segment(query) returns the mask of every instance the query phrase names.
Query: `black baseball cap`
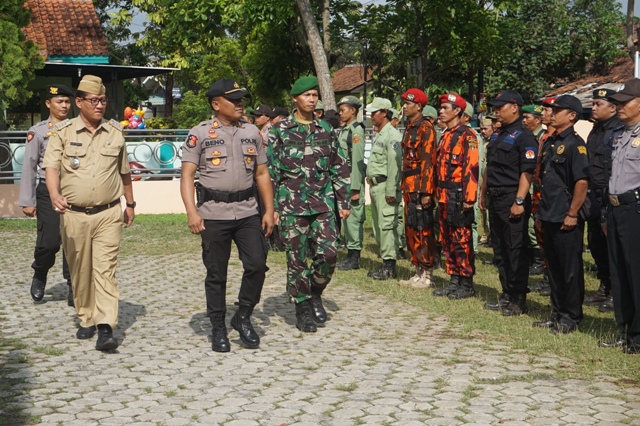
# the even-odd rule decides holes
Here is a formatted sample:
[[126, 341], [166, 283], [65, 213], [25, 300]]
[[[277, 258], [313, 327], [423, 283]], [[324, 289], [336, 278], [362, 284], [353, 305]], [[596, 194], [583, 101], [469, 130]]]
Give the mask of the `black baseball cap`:
[[624, 82], [623, 84], [616, 93], [610, 96], [611, 99], [618, 102], [626, 102], [632, 99], [640, 96], [640, 79], [634, 78]]
[[489, 105], [494, 106], [501, 106], [508, 103], [512, 103], [517, 105], [522, 106], [524, 102], [521, 96], [518, 92], [511, 90], [502, 90], [494, 99], [488, 102]]
[[287, 109], [283, 107], [277, 106], [273, 108], [272, 113], [270, 117], [273, 118], [277, 117], [278, 116], [283, 116], [285, 117], [289, 115], [289, 113]]
[[543, 103], [543, 106], [549, 106], [554, 108], [567, 109], [571, 110], [581, 115], [583, 111], [582, 102], [576, 97], [572, 95], [564, 95], [557, 97], [553, 103]]
[[254, 109], [256, 110], [251, 112], [251, 115], [255, 117], [264, 115], [270, 117], [272, 113], [272, 109], [267, 105], [261, 105]]
[[46, 86], [46, 99], [49, 99], [53, 97], [74, 97], [74, 93], [66, 85], [58, 84], [53, 85]]
[[613, 95], [617, 93], [615, 90], [603, 88], [601, 88], [593, 91], [592, 96], [593, 100], [599, 99], [603, 99], [612, 102], [609, 98]]
[[210, 98], [217, 97], [224, 97], [228, 99], [232, 99], [237, 100], [249, 95], [245, 88], [241, 88], [235, 80], [231, 79], [221, 79], [212, 84], [209, 89], [206, 95]]

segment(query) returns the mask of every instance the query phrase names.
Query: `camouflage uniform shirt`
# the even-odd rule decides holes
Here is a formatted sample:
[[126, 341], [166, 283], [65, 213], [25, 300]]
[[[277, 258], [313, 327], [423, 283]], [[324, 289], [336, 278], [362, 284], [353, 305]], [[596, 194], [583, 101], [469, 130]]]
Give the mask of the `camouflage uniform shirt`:
[[296, 215], [301, 216], [312, 215], [333, 211], [336, 200], [340, 209], [349, 209], [350, 173], [345, 154], [333, 134], [332, 127], [326, 122], [317, 118], [309, 124], [298, 123], [293, 114], [274, 125], [270, 132], [267, 150], [269, 169], [275, 188], [275, 210], [283, 215]]

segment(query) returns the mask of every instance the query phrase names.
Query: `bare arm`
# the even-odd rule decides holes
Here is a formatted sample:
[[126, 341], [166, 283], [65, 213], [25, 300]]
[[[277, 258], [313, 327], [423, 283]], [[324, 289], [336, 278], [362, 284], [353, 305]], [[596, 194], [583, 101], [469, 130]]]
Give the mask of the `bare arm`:
[[255, 179], [258, 189], [259, 194], [262, 200], [262, 204], [265, 210], [262, 217], [262, 228], [266, 237], [270, 236], [273, 230], [275, 220], [274, 209], [274, 200], [273, 187], [268, 168], [266, 164], [261, 164], [257, 166], [255, 174]]
[[[133, 194], [131, 174], [127, 173], [128, 174], [121, 174], [121, 178], [123, 182], [126, 202], [130, 204], [134, 202], [134, 198]], [[134, 208], [126, 207], [124, 212], [124, 216], [125, 228], [128, 228], [132, 223], [135, 217], [135, 213]]]
[[563, 224], [561, 227], [561, 230], [570, 230], [577, 226], [578, 218], [578, 212], [585, 200], [588, 188], [588, 179], [580, 179], [575, 182], [573, 196], [571, 204], [568, 212], [564, 219]]
[[[520, 176], [519, 184], [517, 193], [516, 197], [526, 198], [532, 181], [532, 173], [523, 172]], [[521, 216], [524, 212], [524, 205], [518, 205], [514, 202], [511, 208], [510, 214], [510, 218], [517, 218]]]
[[49, 167], [45, 169], [45, 176], [47, 189], [48, 189], [54, 210], [60, 214], [64, 214], [69, 206], [65, 197], [60, 194], [60, 182], [59, 173], [58, 169]]
[[183, 162], [181, 172], [180, 192], [187, 213], [189, 230], [194, 234], [198, 234], [205, 230], [204, 221], [197, 211], [195, 203], [195, 187], [194, 182], [197, 165], [189, 162]]

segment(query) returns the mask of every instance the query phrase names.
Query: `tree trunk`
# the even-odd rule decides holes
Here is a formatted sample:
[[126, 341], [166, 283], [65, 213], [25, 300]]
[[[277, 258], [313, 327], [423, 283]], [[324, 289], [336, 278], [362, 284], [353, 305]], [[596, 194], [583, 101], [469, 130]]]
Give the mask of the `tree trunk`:
[[309, 0], [295, 0], [307, 35], [308, 45], [312, 56], [317, 77], [319, 81], [320, 95], [323, 101], [326, 110], [331, 109], [336, 109], [336, 105], [327, 58], [325, 54], [321, 37], [313, 15]]
[[322, 9], [322, 18], [323, 34], [324, 50], [328, 63], [330, 60], [331, 46], [330, 27], [330, 0], [323, 0]]
[[628, 0], [627, 5], [627, 21], [626, 26], [627, 46], [631, 59], [635, 61], [635, 55], [636, 49], [634, 41], [634, 18], [635, 0]]
[[165, 90], [165, 110], [164, 117], [172, 117], [173, 113], [173, 107], [174, 103], [173, 96], [173, 89], [174, 85], [173, 74], [169, 73], [167, 76]]

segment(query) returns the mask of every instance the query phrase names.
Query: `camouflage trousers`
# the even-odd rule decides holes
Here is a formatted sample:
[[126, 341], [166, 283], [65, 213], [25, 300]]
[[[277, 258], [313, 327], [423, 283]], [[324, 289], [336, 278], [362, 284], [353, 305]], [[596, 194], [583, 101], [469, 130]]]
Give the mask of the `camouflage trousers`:
[[287, 263], [287, 291], [291, 299], [300, 302], [309, 298], [311, 294], [321, 294], [329, 283], [334, 272], [337, 259], [337, 235], [335, 215], [333, 211], [309, 216], [297, 216], [289, 215], [281, 216], [279, 225], [281, 236], [285, 246]]
[[471, 226], [465, 227], [456, 227], [447, 223], [446, 212], [446, 205], [439, 202], [439, 216], [440, 236], [442, 245], [442, 249], [445, 259], [445, 270], [448, 275], [456, 275], [466, 277], [472, 277], [475, 272], [475, 256], [473, 242], [472, 230]]
[[[433, 225], [422, 229], [418, 229], [408, 226], [405, 221], [406, 244], [411, 256], [412, 265], [419, 266], [424, 269], [433, 269], [437, 264], [436, 253], [437, 253], [435, 233]], [[408, 207], [410, 202], [410, 198], [408, 193], [403, 193], [405, 217], [408, 215]]]

